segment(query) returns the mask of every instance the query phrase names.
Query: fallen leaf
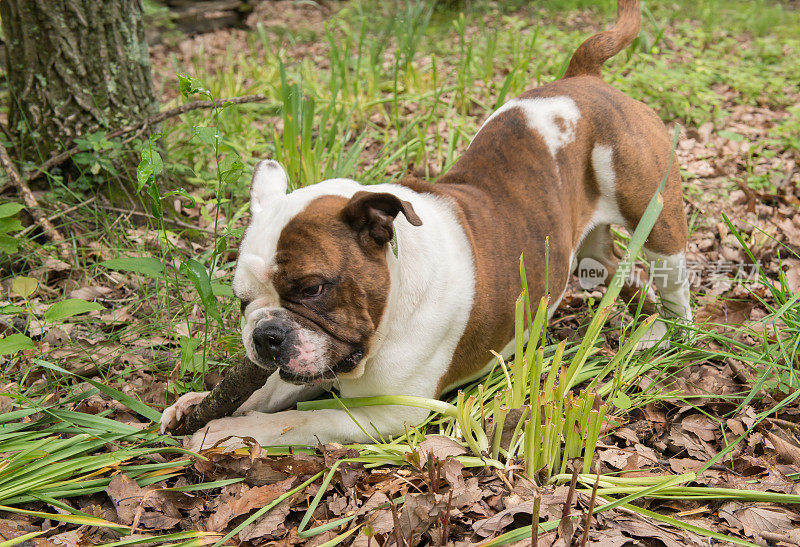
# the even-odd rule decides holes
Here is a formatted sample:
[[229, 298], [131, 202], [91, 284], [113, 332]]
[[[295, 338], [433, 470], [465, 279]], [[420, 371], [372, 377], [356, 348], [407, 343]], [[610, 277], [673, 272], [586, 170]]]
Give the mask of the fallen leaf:
[[[443, 460], [449, 457], [467, 454], [467, 450], [459, 443], [449, 437], [438, 435], [427, 435], [424, 441], [418, 444], [418, 450], [423, 454], [432, 453], [434, 457]], [[426, 461], [428, 457], [421, 457], [422, 461]]]
[[719, 514], [732, 526], [742, 529], [747, 536], [753, 537], [762, 532], [780, 533], [793, 528], [792, 522], [800, 519], [796, 514], [791, 518], [787, 512], [781, 508], [757, 506], [736, 502], [729, 502], [720, 507]]
[[247, 526], [239, 532], [239, 537], [240, 541], [251, 541], [255, 539], [274, 535], [282, 529], [285, 530], [284, 524], [288, 515], [291, 510], [291, 497], [281, 502], [270, 510], [261, 518]]
[[85, 286], [74, 290], [69, 293], [69, 298], [77, 298], [89, 301], [109, 295], [113, 290], [109, 288], [100, 286], [91, 285], [89, 286]]
[[232, 485], [226, 496], [220, 496], [215, 511], [207, 521], [207, 530], [212, 531], [220, 531], [227, 525], [229, 521], [237, 516], [244, 514], [268, 504], [292, 488], [299, 479], [295, 477], [290, 477], [282, 481], [264, 486], [250, 488], [240, 484]]
[[473, 529], [478, 536], [485, 537], [489, 537], [500, 532], [513, 522], [515, 515], [520, 514], [531, 515], [533, 511], [533, 501], [526, 501], [514, 507], [506, 509], [487, 519], [478, 520], [472, 524]]
[[755, 306], [755, 302], [748, 300], [744, 301], [740, 300], [723, 300], [725, 299], [709, 303], [697, 310], [695, 317], [695, 322], [697, 325], [706, 324], [705, 327], [716, 331], [725, 331], [725, 325], [742, 325], [749, 317], [750, 313]]
[[[188, 494], [178, 493], [171, 493], [172, 499], [163, 491], [153, 485], [143, 489], [132, 479], [122, 474], [114, 477], [110, 482], [106, 492], [114, 504], [119, 521], [123, 524], [130, 525], [134, 531], [141, 525], [145, 528], [157, 530], [164, 530], [172, 528], [183, 519], [174, 501], [174, 496], [188, 496]], [[147, 512], [147, 508], [154, 509]]]

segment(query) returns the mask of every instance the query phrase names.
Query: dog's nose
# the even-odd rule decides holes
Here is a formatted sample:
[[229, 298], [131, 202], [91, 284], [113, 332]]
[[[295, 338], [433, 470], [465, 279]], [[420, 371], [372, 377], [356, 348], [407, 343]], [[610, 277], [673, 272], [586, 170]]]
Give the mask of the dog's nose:
[[263, 359], [276, 359], [286, 338], [288, 333], [288, 329], [273, 324], [257, 327], [253, 333], [253, 342], [257, 355]]

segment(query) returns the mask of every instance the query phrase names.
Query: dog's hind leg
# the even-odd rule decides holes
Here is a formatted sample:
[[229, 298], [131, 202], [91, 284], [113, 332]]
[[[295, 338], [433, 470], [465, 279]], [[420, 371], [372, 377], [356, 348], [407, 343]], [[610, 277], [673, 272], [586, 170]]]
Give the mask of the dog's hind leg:
[[[685, 252], [688, 237], [688, 233], [682, 198], [680, 177], [677, 167], [672, 167], [663, 196], [664, 206], [644, 246], [644, 254], [648, 262], [650, 281], [657, 291], [660, 300], [659, 313], [664, 319], [677, 319], [680, 323], [687, 324], [692, 323], [692, 315], [688, 275]], [[657, 335], [657, 330], [666, 333], [668, 324], [659, 320], [654, 326], [653, 333]]]
[[[608, 224], [600, 224], [592, 229], [583, 240], [577, 255], [577, 274], [583, 288], [587, 289], [594, 283], [603, 282], [607, 284], [615, 274], [618, 267], [619, 258], [614, 252], [612, 235]], [[655, 313], [655, 294], [651, 287], [647, 286], [646, 280], [640, 270], [635, 270], [623, 280], [620, 296], [633, 311], [638, 308], [642, 290], [645, 290], [645, 299], [642, 305], [642, 313], [649, 314]], [[592, 269], [593, 264], [588, 259], [595, 261], [605, 269], [604, 275], [597, 276]]]
[[[640, 268], [636, 268], [624, 279], [620, 294], [633, 313], [638, 310], [646, 316], [658, 312], [664, 318], [675, 318], [688, 323], [692, 320], [686, 269], [685, 254], [681, 252], [666, 255], [645, 247], [644, 252], [648, 262], [650, 280]], [[584, 288], [589, 288], [593, 281], [601, 281], [610, 282], [618, 267], [618, 259], [613, 249], [613, 239], [608, 225], [603, 224], [596, 227], [585, 237], [577, 256], [577, 273]], [[662, 321], [657, 321], [639, 342], [637, 349], [642, 350], [659, 344], [664, 345], [664, 338], [668, 330], [668, 325]], [[597, 262], [605, 269], [605, 275], [598, 279], [591, 276], [594, 271], [591, 266], [597, 267]], [[661, 301], [661, 306], [657, 306], [656, 288]], [[596, 261], [595, 265], [585, 259]], [[644, 291], [644, 300], [640, 303], [641, 298]]]
[[653, 286], [657, 289], [661, 302], [660, 312], [664, 318], [675, 318], [684, 323], [691, 323], [692, 319], [688, 274], [685, 253], [688, 236], [688, 232], [682, 197], [680, 177], [677, 167], [673, 166], [669, 176], [664, 194], [664, 206], [644, 246], [644, 253], [647, 260]]
[[[692, 312], [690, 304], [690, 294], [685, 256], [684, 252], [680, 252], [666, 255], [645, 247], [644, 252], [648, 262], [651, 283], [657, 289], [660, 300], [659, 312], [661, 317], [668, 319], [677, 319], [680, 323], [688, 324], [692, 323]], [[638, 345], [640, 350], [654, 345], [665, 336], [668, 330], [668, 324], [659, 319]]]
[[690, 294], [686, 261], [684, 252], [667, 255], [645, 248], [644, 252], [648, 262], [652, 282], [658, 291], [661, 302], [660, 313], [667, 318], [675, 318], [687, 323], [692, 323], [692, 313], [690, 303]]

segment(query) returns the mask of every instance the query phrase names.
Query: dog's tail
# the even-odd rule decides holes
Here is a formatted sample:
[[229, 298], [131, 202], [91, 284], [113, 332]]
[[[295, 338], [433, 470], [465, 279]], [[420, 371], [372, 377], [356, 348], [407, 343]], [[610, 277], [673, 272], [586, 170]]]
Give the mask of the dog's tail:
[[638, 0], [618, 0], [617, 11], [617, 24], [610, 30], [601, 32], [590, 37], [580, 45], [571, 58], [564, 78], [581, 75], [591, 75], [600, 76], [603, 63], [629, 45], [638, 35], [640, 28], [640, 12]]

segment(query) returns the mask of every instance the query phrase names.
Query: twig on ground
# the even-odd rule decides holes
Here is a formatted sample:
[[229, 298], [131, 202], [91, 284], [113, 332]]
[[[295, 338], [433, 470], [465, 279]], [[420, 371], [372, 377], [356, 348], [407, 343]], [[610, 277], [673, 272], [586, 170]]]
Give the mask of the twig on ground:
[[[263, 94], [252, 94], [243, 96], [217, 100], [216, 102], [209, 101], [194, 101], [166, 110], [142, 120], [128, 125], [108, 133], [105, 138], [110, 139], [157, 124], [169, 118], [181, 115], [194, 110], [212, 107], [228, 103], [235, 104], [240, 104], [265, 101], [269, 98]], [[80, 151], [80, 147], [74, 146], [69, 149], [50, 158], [26, 176], [28, 182], [35, 180], [54, 167], [61, 164]]]
[[450, 515], [452, 502], [453, 489], [452, 485], [449, 491], [447, 503], [444, 514], [442, 516], [442, 530], [441, 541], [440, 543], [441, 547], [446, 547], [447, 544], [448, 532], [449, 534], [448, 527], [450, 519]]
[[395, 542], [397, 547], [404, 547], [405, 541], [400, 531], [397, 505], [390, 499], [392, 517], [393, 519], [393, 529], [395, 537]]
[[5, 124], [4, 124], [0, 122], [0, 129], [9, 141], [9, 142], [13, 142], [13, 139]]
[[541, 493], [534, 484], [535, 494], [532, 511], [532, 524], [531, 543], [531, 547], [538, 547], [539, 524], [541, 497]]
[[0, 143], [0, 163], [3, 167], [11, 182], [17, 189], [20, 196], [25, 203], [31, 214], [44, 231], [56, 245], [63, 260], [70, 260], [70, 252], [69, 247], [64, 237], [57, 229], [47, 217], [41, 209], [39, 204], [25, 180], [20, 176], [11, 159], [6, 148]]
[[[92, 197], [78, 204], [61, 211], [59, 211], [47, 218], [51, 222], [80, 208], [90, 203], [96, 199], [96, 197]], [[27, 235], [29, 232], [36, 228], [37, 225], [33, 224], [33, 225], [27, 227], [17, 234], [15, 235], [19, 237]]]
[[[175, 219], [164, 217], [163, 220], [166, 223], [171, 224], [188, 229], [192, 229], [209, 233], [213, 233], [213, 231], [208, 229], [197, 226]], [[161, 220], [145, 212], [134, 210], [127, 210], [122, 208], [112, 207], [104, 207], [104, 209], [109, 211], [134, 215], [155, 220]]]
[[577, 467], [573, 472], [569, 487], [563, 507], [562, 516], [558, 526], [558, 533], [560, 538], [564, 540], [567, 544], [571, 544], [574, 531], [573, 527], [571, 525], [571, 516], [572, 502], [576, 488], [578, 473]]
[[584, 522], [584, 529], [580, 544], [580, 547], [585, 547], [587, 544], [592, 516], [596, 502], [597, 491], [600, 479], [600, 474], [598, 473], [595, 483], [594, 483], [589, 505]]

